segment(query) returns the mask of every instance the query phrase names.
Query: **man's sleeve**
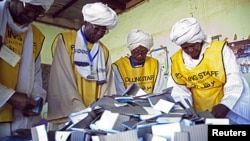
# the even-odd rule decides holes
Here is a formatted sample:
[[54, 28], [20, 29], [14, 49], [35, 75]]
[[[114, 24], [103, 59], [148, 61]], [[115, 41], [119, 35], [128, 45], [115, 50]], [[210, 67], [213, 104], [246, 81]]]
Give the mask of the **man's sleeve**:
[[35, 77], [34, 84], [32, 92], [32, 97], [34, 98], [38, 97], [42, 97], [43, 98], [43, 102], [45, 102], [46, 98], [47, 91], [46, 93], [46, 91], [43, 87], [42, 74], [41, 61], [41, 57], [40, 54], [36, 60], [35, 65]]
[[231, 49], [226, 45], [225, 46], [223, 50], [223, 57], [225, 69], [226, 75], [226, 80], [227, 80], [224, 86], [224, 96], [221, 101], [221, 103], [225, 105], [231, 110], [236, 103], [243, 91], [243, 83], [239, 69], [239, 67], [236, 61], [236, 58]]
[[112, 71], [114, 76], [114, 80], [116, 91], [117, 94], [120, 95], [124, 93], [126, 89], [123, 82], [117, 67], [114, 63], [112, 66]]

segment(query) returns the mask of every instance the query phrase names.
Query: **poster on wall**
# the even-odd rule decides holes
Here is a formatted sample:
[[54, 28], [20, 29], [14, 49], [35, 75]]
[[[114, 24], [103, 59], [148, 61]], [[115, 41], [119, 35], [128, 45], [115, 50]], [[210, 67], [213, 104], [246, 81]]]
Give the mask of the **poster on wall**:
[[150, 54], [151, 57], [156, 58], [159, 62], [161, 66], [164, 73], [164, 76], [167, 76], [169, 74], [169, 70], [168, 55], [168, 51], [166, 46], [161, 46], [158, 48], [152, 49], [149, 54]]
[[149, 53], [150, 56], [157, 59], [158, 60], [160, 65], [161, 65], [162, 70], [164, 73], [164, 86], [167, 86], [167, 81], [169, 73], [169, 69], [168, 54], [169, 53], [166, 46], [160, 46], [160, 47], [152, 49]]
[[243, 74], [247, 80], [250, 85], [250, 40], [248, 39], [245, 40], [243, 40], [231, 42], [228, 43], [229, 47], [232, 49], [237, 59], [238, 64], [239, 62], [240, 70]]

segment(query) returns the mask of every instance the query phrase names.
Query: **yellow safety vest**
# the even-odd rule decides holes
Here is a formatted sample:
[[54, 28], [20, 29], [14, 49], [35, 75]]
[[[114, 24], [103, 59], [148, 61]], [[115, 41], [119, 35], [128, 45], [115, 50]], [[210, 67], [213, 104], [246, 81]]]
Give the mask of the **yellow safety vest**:
[[177, 51], [171, 58], [172, 64], [171, 76], [176, 83], [180, 85], [183, 85], [190, 89], [192, 94], [193, 102], [194, 109], [198, 112], [207, 110], [211, 111], [212, 107], [218, 104], [221, 100], [224, 95], [223, 91], [226, 80], [225, 72], [224, 67], [222, 53], [225, 42], [221, 41], [212, 41], [211, 46], [206, 49], [204, 56], [200, 63], [194, 68], [190, 70], [187, 69], [183, 61], [182, 56], [182, 50]]
[[[14, 67], [13, 67], [4, 61], [5, 60], [0, 59], [0, 83], [4, 85], [9, 88], [15, 89], [17, 84], [19, 70], [20, 62]], [[22, 53], [25, 35], [25, 33], [15, 34], [12, 31], [8, 26], [5, 33], [5, 35], [4, 44], [14, 52], [17, 54], [21, 55]], [[41, 31], [34, 25], [32, 25], [33, 35], [33, 57], [36, 61], [36, 59], [40, 53], [45, 38]], [[13, 110], [11, 105], [7, 103], [6, 103], [4, 107], [0, 110], [0, 122], [9, 122], [13, 120]]]
[[[52, 48], [52, 54], [53, 56], [58, 38], [58, 37], [60, 34], [63, 38], [64, 43], [66, 48], [66, 50], [71, 60], [72, 65], [72, 69], [73, 69], [76, 82], [78, 91], [80, 95], [81, 96], [85, 106], [89, 106], [92, 103], [98, 98], [100, 98], [101, 94], [101, 89], [102, 85], [100, 85], [96, 82], [98, 81], [90, 81], [85, 79], [81, 77], [76, 68], [74, 64], [74, 55], [75, 43], [77, 32], [73, 30], [70, 31], [62, 33], [59, 34], [53, 43]], [[104, 52], [105, 62], [106, 63], [107, 63], [109, 56], [109, 52], [105, 45], [100, 42], [100, 44]], [[90, 50], [93, 46], [94, 45], [88, 42], [88, 47]]]
[[121, 58], [112, 64], [113, 65], [111, 66], [116, 65], [119, 72], [123, 81], [125, 88], [128, 88], [129, 85], [133, 83], [137, 84], [138, 86], [146, 92], [149, 93], [153, 93], [154, 87], [154, 85], [156, 81], [158, 73], [158, 61], [155, 59], [150, 57], [146, 57], [145, 62], [143, 67], [133, 68], [128, 57], [123, 57]]

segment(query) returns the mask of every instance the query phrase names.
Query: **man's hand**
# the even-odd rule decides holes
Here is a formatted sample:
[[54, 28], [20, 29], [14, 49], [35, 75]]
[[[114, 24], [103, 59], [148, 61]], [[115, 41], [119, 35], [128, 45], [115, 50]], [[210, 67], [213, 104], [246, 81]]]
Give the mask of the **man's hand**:
[[225, 118], [227, 114], [230, 110], [229, 108], [222, 104], [217, 104], [219, 105], [215, 105], [212, 109], [212, 113], [215, 118]]
[[15, 92], [12, 97], [8, 100], [9, 105], [10, 104], [16, 109], [23, 111], [28, 111], [33, 109], [36, 105], [36, 101], [31, 98], [28, 98], [27, 94], [19, 92]]
[[28, 117], [31, 116], [36, 116], [40, 115], [41, 110], [39, 113], [36, 113], [31, 110], [28, 111], [24, 111], [22, 112], [24, 116]]
[[37, 102], [35, 108], [31, 109], [33, 110], [24, 111], [22, 112], [24, 116], [36, 116], [40, 115], [41, 112], [43, 107], [43, 100], [44, 99], [40, 98], [35, 101]]

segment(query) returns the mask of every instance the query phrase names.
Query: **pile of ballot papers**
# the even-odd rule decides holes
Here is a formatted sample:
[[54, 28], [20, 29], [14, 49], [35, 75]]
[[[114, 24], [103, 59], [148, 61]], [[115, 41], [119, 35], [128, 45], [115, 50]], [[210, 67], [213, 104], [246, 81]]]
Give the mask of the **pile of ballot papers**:
[[[147, 94], [140, 89], [137, 85], [132, 85], [121, 95], [105, 96], [92, 103], [90, 107], [76, 113], [72, 113], [68, 116], [70, 121], [55, 132], [55, 140], [59, 140], [72, 141], [207, 141], [207, 132], [208, 124], [211, 124], [216, 121], [210, 112], [206, 111], [199, 113], [195, 112], [188, 100], [185, 99], [175, 102], [171, 95], [172, 88], [168, 88], [159, 94]], [[228, 120], [223, 122], [227, 124]]]

